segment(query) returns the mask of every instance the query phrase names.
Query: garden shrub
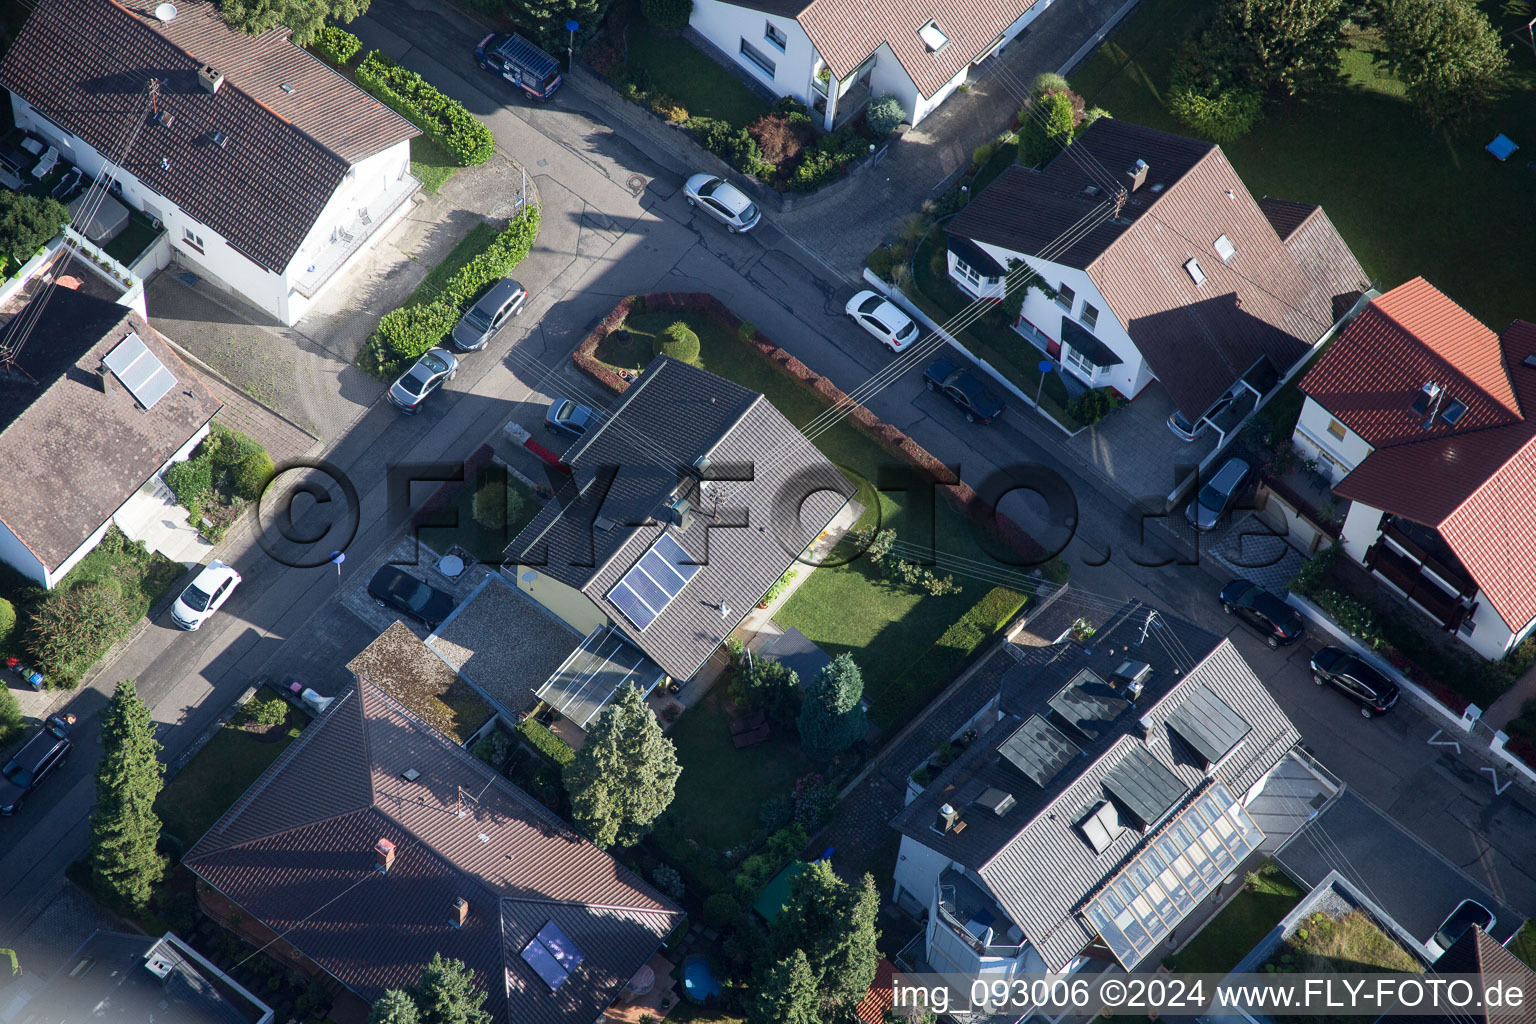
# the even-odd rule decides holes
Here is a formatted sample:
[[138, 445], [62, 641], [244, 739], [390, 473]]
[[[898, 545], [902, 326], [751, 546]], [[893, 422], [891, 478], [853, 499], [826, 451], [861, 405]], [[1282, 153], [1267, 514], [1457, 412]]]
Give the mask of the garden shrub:
[[386, 104], [413, 121], [453, 156], [460, 166], [472, 166], [485, 163], [494, 152], [495, 144], [489, 129], [456, 100], [448, 97], [416, 73], [404, 68], [375, 50], [369, 53], [356, 70], [355, 75], [358, 84]]
[[905, 110], [897, 96], [887, 94], [872, 100], [866, 109], [865, 116], [869, 131], [878, 138], [888, 135], [900, 125], [906, 116]]
[[998, 147], [998, 141], [990, 141], [973, 149], [972, 160], [973, 165], [979, 169], [991, 159]]
[[687, 363], [698, 365], [700, 349], [700, 342], [696, 333], [684, 321], [677, 321], [666, 328], [657, 338], [655, 344], [655, 354], [666, 355]]
[[654, 113], [671, 123], [683, 123], [689, 119], [689, 112], [680, 103], [669, 96], [662, 94], [651, 98], [650, 107]]
[[532, 718], [527, 718], [516, 727], [519, 734], [548, 759], [563, 768], [574, 759], [574, 751], [566, 742]]
[[656, 28], [668, 31], [677, 31], [687, 26], [692, 10], [693, 4], [692, 0], [641, 0], [640, 7], [647, 21]]
[[739, 128], [719, 119], [704, 117], [696, 117], [689, 120], [687, 126], [700, 146], [720, 157], [742, 172], [750, 174], [758, 173], [763, 163], [760, 149], [746, 128]]
[[487, 530], [499, 533], [505, 530], [507, 523], [515, 519], [520, 511], [523, 503], [522, 495], [510, 488], [504, 475], [500, 473], [486, 473], [474, 493], [472, 499], [472, 515], [474, 522]]
[[[757, 331], [755, 325], [747, 321], [742, 321], [737, 328], [738, 337], [747, 342], [751, 342], [755, 338]], [[1536, 650], [1535, 646], [1532, 650]]]
[[239, 497], [251, 500], [258, 498], [275, 475], [275, 466], [272, 459], [263, 450], [251, 454], [230, 470], [231, 488]]
[[764, 161], [775, 165], [797, 158], [811, 139], [812, 133], [808, 117], [802, 114], [769, 113], [760, 117], [748, 127], [748, 131], [758, 146]]
[[130, 629], [135, 619], [124, 606], [120, 590], [115, 580], [104, 579], [79, 584], [69, 588], [50, 592], [33, 614], [28, 637], [28, 648], [40, 671], [51, 681], [72, 687], [89, 667]]
[[795, 857], [808, 841], [806, 830], [798, 824], [791, 824], [770, 836], [763, 851], [746, 858], [739, 866], [733, 882], [736, 897], [743, 904], [749, 904], [753, 902], [766, 884]]
[[882, 245], [872, 250], [866, 259], [866, 266], [882, 280], [890, 281], [895, 261], [893, 254], [888, 246]]
[[25, 725], [25, 717], [15, 695], [8, 686], [0, 686], [0, 746], [4, 745], [21, 732]]
[[1347, 633], [1364, 645], [1374, 650], [1383, 647], [1385, 640], [1373, 611], [1364, 603], [1330, 589], [1319, 589], [1312, 595], [1315, 602]]
[[215, 469], [227, 469], [243, 461], [251, 455], [264, 451], [259, 442], [245, 434], [216, 422], [211, 425], [210, 435], [200, 444], [200, 451], [208, 454]]
[[17, 619], [14, 605], [7, 599], [0, 597], [0, 646], [2, 646], [14, 631]]
[[288, 704], [280, 696], [266, 699], [256, 698], [247, 703], [243, 711], [244, 720], [266, 728], [276, 727], [285, 721], [288, 711]]
[[70, 219], [68, 208], [50, 197], [0, 189], [0, 256], [11, 256], [18, 265], [26, 263], [38, 250], [57, 235]]
[[1052, 72], [1045, 72], [1036, 76], [1031, 85], [1030, 94], [1032, 98], [1039, 98], [1048, 92], [1069, 90], [1069, 83], [1062, 75]]
[[310, 49], [336, 65], [344, 67], [361, 51], [362, 43], [357, 36], [335, 25], [324, 25], [310, 45]]
[[739, 903], [731, 894], [722, 892], [713, 894], [704, 901], [702, 914], [705, 925], [723, 931], [732, 928], [739, 922], [743, 912]]
[[809, 121], [809, 107], [793, 95], [781, 97], [771, 108], [774, 113], [805, 115]]
[[1167, 105], [1171, 114], [1189, 129], [1217, 143], [1229, 143], [1249, 133], [1262, 117], [1262, 98], [1256, 90], [1236, 82], [1216, 67], [1212, 55], [1193, 48], [1186, 48], [1177, 59], [1171, 74]]
[[175, 463], [165, 472], [165, 482], [176, 498], [178, 503], [190, 509], [196, 503], [212, 488], [212, 459], [204, 455], [198, 455], [191, 458]]
[[1050, 559], [1041, 565], [1041, 571], [1048, 581], [1058, 586], [1065, 585], [1070, 577], [1070, 564], [1058, 556]]
[[660, 864], [651, 873], [651, 880], [661, 892], [675, 902], [679, 902], [684, 898], [685, 890], [681, 877], [676, 869], [666, 864]]
[[1086, 392], [1072, 402], [1069, 411], [1077, 420], [1086, 425], [1093, 425], [1119, 406], [1120, 402], [1114, 391], [1109, 388], [1097, 388]]

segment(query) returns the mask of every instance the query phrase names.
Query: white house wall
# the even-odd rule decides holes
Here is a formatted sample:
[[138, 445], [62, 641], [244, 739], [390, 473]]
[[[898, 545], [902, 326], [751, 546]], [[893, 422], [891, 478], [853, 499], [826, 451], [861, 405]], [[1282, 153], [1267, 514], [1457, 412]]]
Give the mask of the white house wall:
[[49, 584], [46, 568], [41, 561], [20, 539], [15, 536], [4, 522], [0, 520], [0, 560], [11, 566], [28, 579], [46, 588]]
[[1306, 397], [1293, 437], [1294, 444], [1309, 457], [1317, 459], [1321, 467], [1330, 472], [1332, 481], [1336, 483], [1361, 463], [1374, 449], [1361, 437], [1345, 425], [1343, 439], [1338, 438], [1328, 431], [1335, 418], [1322, 406], [1310, 397]]
[[[972, 65], [966, 64], [931, 97], [924, 97], [917, 93], [915, 86], [913, 86], [915, 102], [911, 111], [910, 121], [914, 126], [938, 108], [955, 90], [958, 86], [966, 82]], [[910, 82], [906, 77], [905, 70], [898, 65], [898, 69], [902, 78]]]
[[899, 899], [901, 891], [906, 891], [921, 907], [928, 907], [933, 899], [933, 893], [939, 877], [951, 864], [951, 859], [903, 834], [894, 873], [896, 888], [894, 898]]
[[[695, 0], [688, 24], [756, 80], [780, 96], [793, 96], [810, 106], [810, 85], [817, 54], [803, 28], [792, 18], [781, 17], [717, 0]], [[767, 56], [776, 65], [773, 77], [741, 55], [740, 44], [743, 39]], [[782, 52], [766, 38], [766, 26], [771, 23], [786, 38], [786, 44]]]
[[927, 114], [928, 109], [923, 107], [924, 100], [914, 83], [887, 44], [882, 43], [876, 52], [876, 63], [871, 71], [869, 81], [872, 99], [887, 95], [895, 97], [901, 104], [905, 113], [904, 118], [908, 123], [915, 125]]

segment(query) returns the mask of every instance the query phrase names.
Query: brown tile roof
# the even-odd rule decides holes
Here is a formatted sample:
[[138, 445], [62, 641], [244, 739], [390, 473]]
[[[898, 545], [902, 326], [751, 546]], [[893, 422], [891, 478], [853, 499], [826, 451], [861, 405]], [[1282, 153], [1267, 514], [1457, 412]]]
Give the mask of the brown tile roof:
[[896, 968], [890, 961], [883, 957], [878, 960], [876, 975], [864, 997], [855, 1007], [854, 1015], [861, 1024], [883, 1024], [886, 1020], [886, 1011], [894, 1007], [894, 994], [893, 987]]
[[1257, 200], [1260, 209], [1279, 237], [1283, 242], [1320, 207], [1316, 205], [1264, 196]]
[[[1536, 423], [1519, 411], [1536, 407], [1536, 369], [1522, 364], [1526, 356], [1536, 356], [1536, 325], [1517, 320], [1498, 337], [1420, 278], [1377, 298], [1342, 334], [1302, 382], [1301, 389], [1375, 448], [1335, 489], [1339, 495], [1439, 531], [1504, 622], [1517, 631], [1536, 616]], [[1442, 383], [1447, 395], [1467, 404], [1467, 411], [1454, 429], [1438, 418], [1428, 431], [1410, 406], [1424, 382]]]
[[[1107, 216], [1063, 250], [1052, 249], [1053, 260], [1086, 271], [1182, 413], [1196, 417], [1257, 362], [1266, 358], [1277, 372], [1289, 367], [1328, 330], [1369, 283], [1355, 259], [1324, 215], [1298, 216], [1288, 243], [1282, 241], [1271, 221], [1216, 145], [1105, 117], [1041, 171], [1012, 166], [947, 226], [949, 233], [1027, 254], [1038, 254], [1104, 201], [1136, 159], [1149, 163], [1146, 184], [1132, 193], [1116, 219]], [[1237, 253], [1225, 263], [1211, 246], [1223, 234], [1234, 244]], [[1207, 279], [1198, 286], [1183, 267], [1190, 258], [1197, 259]], [[1099, 189], [1098, 196], [1085, 196], [1088, 185]]]
[[[145, 124], [119, 165], [262, 267], [284, 271], [352, 163], [419, 134], [410, 123], [289, 42], [282, 27], [253, 38], [224, 26], [213, 3], [183, 0], [169, 25], [137, 13], [111, 0], [49, 0], [29, 18], [0, 65], [0, 82], [66, 129], [108, 156], [122, 152], [125, 129], [140, 123], [147, 106], [146, 83], [151, 76], [161, 81], [159, 108], [173, 115], [169, 126]], [[226, 76], [216, 95], [201, 87], [196, 71], [207, 62]], [[213, 130], [229, 138], [222, 148], [207, 140]]]
[[[18, 365], [32, 381], [0, 376], [0, 461], [7, 484], [0, 487], [0, 520], [51, 570], [56, 569], [172, 456], [218, 412], [222, 404], [160, 334], [128, 307], [62, 287], [43, 292], [0, 330], [0, 348], [29, 321], [35, 324], [19, 355]], [[98, 367], [102, 359], [132, 331], [176, 378], [176, 386], [149, 410], [145, 410], [114, 376], [103, 393]]]
[[[359, 683], [308, 729], [186, 855], [188, 868], [370, 1002], [388, 988], [410, 986], [435, 951], [462, 960], [474, 971], [496, 1024], [559, 1024], [596, 1019], [681, 918], [681, 912], [560, 820], [371, 684]], [[520, 955], [541, 929], [553, 920], [585, 957], [562, 986], [552, 992]], [[376, 871], [374, 845], [383, 837], [395, 844], [397, 858], [387, 874]], [[460, 897], [469, 903], [468, 921], [461, 929], [450, 924], [450, 909]], [[403, 776], [411, 768], [421, 774], [413, 783]]]
[[[1033, 6], [1036, 0], [955, 0], [948, 4], [936, 4], [931, 0], [812, 0], [796, 18], [837, 78], [844, 78], [883, 44], [887, 44], [923, 96], [932, 96], [992, 43], [1009, 26]], [[917, 33], [932, 20], [949, 41], [936, 51], [931, 51]]]

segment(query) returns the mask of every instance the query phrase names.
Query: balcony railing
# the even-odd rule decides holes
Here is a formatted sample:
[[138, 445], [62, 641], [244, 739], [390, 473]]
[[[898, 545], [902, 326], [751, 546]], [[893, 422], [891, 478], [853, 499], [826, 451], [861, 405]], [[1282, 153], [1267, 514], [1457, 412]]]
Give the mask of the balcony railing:
[[400, 181], [398, 188], [357, 211], [347, 224], [337, 226], [329, 242], [313, 258], [310, 264], [298, 274], [293, 284], [294, 290], [306, 298], [313, 298], [345, 262], [368, 242], [373, 236], [420, 188], [420, 181], [406, 174]]

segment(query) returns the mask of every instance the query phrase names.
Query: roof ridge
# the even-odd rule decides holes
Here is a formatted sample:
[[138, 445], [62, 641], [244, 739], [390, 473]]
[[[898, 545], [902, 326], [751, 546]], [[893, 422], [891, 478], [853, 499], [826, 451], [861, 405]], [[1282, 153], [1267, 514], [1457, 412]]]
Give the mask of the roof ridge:
[[640, 913], [662, 913], [672, 916], [682, 915], [681, 909], [669, 909], [664, 906], [643, 907], [600, 903], [581, 900], [566, 900], [520, 896], [503, 895], [499, 897], [501, 903], [513, 903], [529, 905], [541, 905], [571, 907], [588, 909]]
[[[1500, 334], [1494, 331], [1453, 298], [1421, 275], [1371, 300], [1370, 306], [1425, 350], [1461, 376], [1470, 384], [1502, 408], [1512, 413], [1522, 421], [1524, 417], [1504, 353], [1504, 348]], [[1498, 354], [1502, 379], [1508, 388], [1513, 407], [1480, 384], [1416, 330], [1388, 310], [1382, 302], [1400, 290], [1420, 283], [1474, 323], [1491, 337]]]
[[[1153, 194], [1152, 201], [1148, 203], [1142, 213], [1132, 221], [1093, 258], [1082, 269], [1084, 273], [1090, 273], [1094, 267], [1140, 226], [1146, 218], [1153, 214], [1158, 204], [1172, 194], [1215, 154], [1221, 154], [1224, 161], [1228, 163], [1218, 144], [1208, 143], [1208, 147], [1179, 178], [1168, 184], [1159, 192]], [[1061, 155], [1066, 156], [1068, 149], [1064, 147]], [[1105, 224], [1112, 224], [1114, 219], [1109, 219]], [[1231, 169], [1236, 176], [1236, 168]], [[1127, 203], [1131, 193], [1127, 193]], [[1090, 149], [1090, 158], [1093, 155]]]

